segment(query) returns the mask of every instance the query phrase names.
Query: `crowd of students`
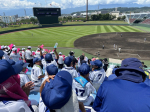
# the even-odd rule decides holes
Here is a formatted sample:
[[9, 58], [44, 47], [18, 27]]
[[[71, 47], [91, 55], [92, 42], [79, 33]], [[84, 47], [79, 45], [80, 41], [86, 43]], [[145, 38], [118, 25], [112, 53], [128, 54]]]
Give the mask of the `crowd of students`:
[[[56, 47], [52, 52], [49, 53], [43, 49], [39, 45], [34, 55], [31, 51], [32, 47], [28, 46], [26, 51], [24, 47], [18, 53], [16, 46], [14, 45], [11, 50], [8, 46], [1, 46], [0, 55], [0, 112], [81, 112], [87, 112], [85, 111], [92, 112], [150, 112], [150, 99], [149, 95], [150, 85], [150, 81], [143, 68], [144, 65], [138, 59], [134, 58], [127, 58], [122, 61], [121, 67], [117, 67], [113, 65], [109, 65], [108, 60], [95, 58], [89, 59], [83, 54], [79, 57], [75, 57], [75, 53], [72, 51], [69, 52], [69, 56], [64, 56], [61, 52], [57, 53]], [[33, 92], [39, 92], [40, 94], [39, 103], [35, 100], [30, 100], [29, 96]], [[30, 78], [25, 72], [30, 68], [31, 70]]]

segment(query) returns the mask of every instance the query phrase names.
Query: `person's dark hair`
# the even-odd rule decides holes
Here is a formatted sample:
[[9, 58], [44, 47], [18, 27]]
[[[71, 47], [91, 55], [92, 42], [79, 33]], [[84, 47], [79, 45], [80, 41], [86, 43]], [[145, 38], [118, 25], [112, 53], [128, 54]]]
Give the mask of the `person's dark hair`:
[[90, 66], [91, 59], [88, 59], [88, 63]]
[[107, 62], [108, 61], [107, 58], [104, 58], [104, 61]]
[[84, 56], [82, 54], [80, 57], [80, 63], [84, 60]]
[[144, 64], [144, 62], [142, 62], [140, 63]]
[[2, 60], [2, 57], [0, 57], [0, 60]]

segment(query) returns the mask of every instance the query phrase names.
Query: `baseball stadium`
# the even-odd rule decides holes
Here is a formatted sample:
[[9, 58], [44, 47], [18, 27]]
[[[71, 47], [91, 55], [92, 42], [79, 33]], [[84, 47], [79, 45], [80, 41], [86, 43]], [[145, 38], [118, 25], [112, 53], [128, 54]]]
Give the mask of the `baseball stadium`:
[[[129, 110], [133, 112], [148, 112], [150, 107], [149, 92], [150, 81], [149, 77], [150, 71], [150, 21], [149, 22], [150, 14], [148, 13], [128, 14], [124, 14], [125, 20], [97, 20], [99, 21], [88, 20], [88, 15], [86, 15], [86, 20], [70, 20], [66, 21], [60, 20], [61, 13], [60, 8], [34, 7], [33, 12], [34, 16], [37, 17], [38, 23], [34, 24], [32, 22], [26, 23], [5, 24], [5, 27], [0, 28], [0, 74], [3, 78], [0, 78], [0, 111], [7, 112], [2, 110], [9, 110], [7, 106], [9, 100], [15, 104], [17, 101], [20, 110], [23, 108], [27, 112], [104, 112], [128, 112]], [[23, 112], [15, 110], [18, 109], [11, 106], [13, 112]], [[118, 107], [111, 106], [116, 99], [115, 105]], [[19, 101], [23, 99], [25, 101]], [[134, 102], [136, 106], [133, 106]]]
[[[107, 58], [124, 59], [130, 57], [135, 57], [141, 60], [149, 60], [149, 46], [150, 38], [149, 40], [150, 33], [148, 32], [149, 28], [142, 26], [132, 26], [122, 21], [121, 22], [115, 21], [102, 21], [96, 23], [91, 21], [87, 23], [75, 22], [73, 24], [70, 22], [64, 24], [64, 25], [57, 27], [36, 28], [34, 29], [24, 30], [6, 33], [0, 35], [0, 45], [8, 45], [12, 43], [16, 45], [16, 46], [23, 47], [30, 45], [34, 47], [38, 46], [38, 45], [43, 43], [44, 47], [51, 49], [54, 45], [54, 43], [59, 43], [58, 47], [66, 56], [70, 50], [71, 50], [75, 51], [77, 56], [83, 52], [87, 53], [88, 56], [93, 57], [97, 56], [101, 58]], [[114, 43], [118, 47], [116, 50], [114, 47]], [[121, 53], [119, 53], [118, 48], [121, 48]], [[99, 52], [100, 54], [99, 56], [95, 53]], [[31, 25], [23, 25], [27, 27]], [[104, 44], [105, 48], [103, 50], [103, 46]], [[146, 43], [144, 40], [146, 37]]]

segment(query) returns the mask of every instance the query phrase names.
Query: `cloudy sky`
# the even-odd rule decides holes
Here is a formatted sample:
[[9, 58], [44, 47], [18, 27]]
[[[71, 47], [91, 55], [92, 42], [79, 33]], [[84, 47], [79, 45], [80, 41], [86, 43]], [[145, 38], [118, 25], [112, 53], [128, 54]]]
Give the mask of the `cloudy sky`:
[[[61, 7], [62, 9], [71, 8], [83, 6], [86, 4], [86, 0], [0, 0], [0, 9], [7, 9], [5, 10], [24, 8], [29, 8], [37, 6], [46, 6], [50, 7], [50, 4], [52, 4], [52, 7]], [[89, 5], [94, 5], [103, 4], [107, 5], [105, 4], [130, 4], [137, 3], [135, 4], [150, 6], [150, 0], [89, 0]]]

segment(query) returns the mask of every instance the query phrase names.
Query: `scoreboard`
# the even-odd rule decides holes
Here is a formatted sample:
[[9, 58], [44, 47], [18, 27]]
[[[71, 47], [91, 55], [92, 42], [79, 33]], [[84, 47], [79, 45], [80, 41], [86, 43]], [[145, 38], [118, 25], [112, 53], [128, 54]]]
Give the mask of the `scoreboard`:
[[59, 8], [53, 8], [39, 7], [34, 7], [33, 10], [33, 15], [37, 17], [41, 25], [42, 24], [52, 24], [59, 23], [58, 18], [60, 15], [61, 17], [61, 9]]

